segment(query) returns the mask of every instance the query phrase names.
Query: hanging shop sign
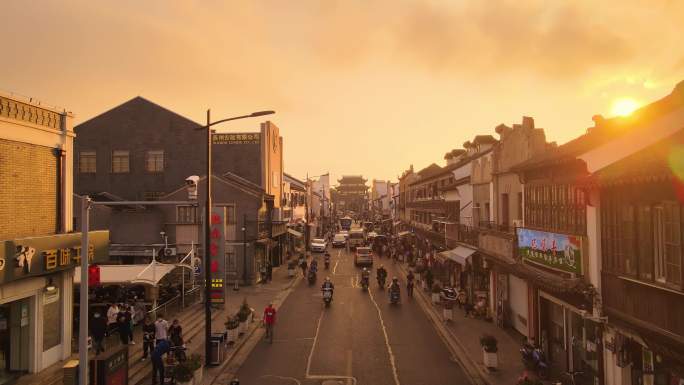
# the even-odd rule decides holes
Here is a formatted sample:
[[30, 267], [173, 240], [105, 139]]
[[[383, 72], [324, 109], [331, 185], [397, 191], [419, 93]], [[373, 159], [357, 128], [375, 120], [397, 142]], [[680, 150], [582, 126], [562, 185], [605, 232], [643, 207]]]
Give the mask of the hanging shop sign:
[[[76, 267], [81, 264], [81, 233], [72, 233], [68, 234], [59, 234], [47, 236], [24, 238], [0, 242], [0, 283], [5, 283], [27, 277], [44, 275]], [[89, 262], [104, 262], [108, 260], [109, 238], [109, 231], [90, 231], [89, 236], [89, 244], [87, 255]]]
[[225, 207], [213, 207], [210, 222], [209, 266], [211, 275], [210, 298], [210, 303], [225, 303], [225, 285], [224, 281], [225, 277]]
[[260, 144], [260, 133], [235, 133], [225, 134], [212, 134], [212, 144]]
[[582, 274], [582, 259], [583, 255], [582, 242], [582, 238], [578, 236], [545, 232], [517, 227], [518, 251], [519, 255], [523, 260], [544, 266], [554, 270], [580, 275]]

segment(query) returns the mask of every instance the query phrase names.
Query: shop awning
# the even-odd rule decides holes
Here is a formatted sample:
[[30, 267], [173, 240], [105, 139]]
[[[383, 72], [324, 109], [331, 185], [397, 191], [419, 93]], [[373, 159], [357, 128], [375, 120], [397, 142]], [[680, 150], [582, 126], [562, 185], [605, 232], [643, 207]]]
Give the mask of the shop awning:
[[[158, 262], [154, 262], [149, 264], [121, 265], [99, 265], [100, 269], [100, 281], [102, 285], [113, 284], [145, 284], [154, 286], [158, 285], [161, 279], [178, 266], [171, 264], [165, 264]], [[80, 267], [76, 267], [74, 274], [74, 284], [80, 284]]]
[[402, 231], [397, 234], [398, 237], [402, 237], [410, 234], [412, 233], [409, 231]]
[[458, 246], [454, 249], [445, 251], [439, 253], [438, 255], [446, 259], [448, 259], [458, 263], [464, 266], [469, 257], [477, 251], [467, 247], [462, 246]]
[[300, 238], [304, 235], [302, 233], [296, 230], [289, 228], [288, 227], [287, 232], [295, 236], [296, 237]]

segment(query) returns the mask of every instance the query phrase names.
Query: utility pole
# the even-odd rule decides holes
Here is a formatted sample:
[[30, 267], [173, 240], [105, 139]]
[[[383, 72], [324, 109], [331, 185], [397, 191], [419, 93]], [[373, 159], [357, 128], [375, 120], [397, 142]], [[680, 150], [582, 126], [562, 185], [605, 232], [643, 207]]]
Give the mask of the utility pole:
[[205, 288], [205, 360], [207, 367], [211, 362], [211, 300], [210, 296], [211, 274], [211, 258], [210, 254], [211, 236], [211, 220], [212, 200], [211, 196], [212, 178], [212, 170], [211, 166], [212, 160], [212, 138], [210, 116], [210, 109], [207, 110], [206, 135], [207, 152], [206, 165], [206, 195], [204, 223], [205, 238], [204, 251]]
[[247, 214], [245, 213], [243, 217], [243, 225], [242, 229], [243, 235], [243, 281], [246, 286], [247, 282]]
[[309, 211], [308, 202], [310, 197], [310, 193], [309, 178], [308, 173], [307, 171], [306, 183], [306, 187], [305, 208], [305, 217], [306, 221], [305, 232], [305, 251], [309, 251], [310, 247], [309, 242], [310, 244], [309, 237], [310, 237], [309, 232], [310, 227], [309, 224]]

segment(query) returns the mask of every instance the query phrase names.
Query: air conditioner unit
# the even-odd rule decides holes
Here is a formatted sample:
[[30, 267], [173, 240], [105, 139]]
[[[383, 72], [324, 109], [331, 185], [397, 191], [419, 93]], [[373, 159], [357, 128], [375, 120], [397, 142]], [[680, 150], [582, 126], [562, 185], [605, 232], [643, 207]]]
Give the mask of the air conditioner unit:
[[177, 254], [177, 249], [175, 248], [168, 248], [164, 249], [164, 255], [168, 257], [173, 256]]
[[517, 219], [512, 221], [513, 225], [514, 228], [523, 227], [523, 220], [521, 219]]

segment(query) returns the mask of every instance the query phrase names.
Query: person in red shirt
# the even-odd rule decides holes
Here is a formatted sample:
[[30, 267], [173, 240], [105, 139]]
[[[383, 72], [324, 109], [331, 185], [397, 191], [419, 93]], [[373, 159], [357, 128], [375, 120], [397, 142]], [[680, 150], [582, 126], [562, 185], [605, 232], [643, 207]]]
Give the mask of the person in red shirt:
[[272, 343], [273, 339], [273, 328], [276, 321], [276, 310], [273, 306], [273, 303], [269, 303], [269, 305], [265, 308], [263, 316], [263, 324], [266, 329], [266, 333], [265, 338], [270, 340], [268, 341]]

